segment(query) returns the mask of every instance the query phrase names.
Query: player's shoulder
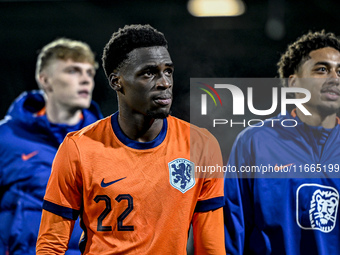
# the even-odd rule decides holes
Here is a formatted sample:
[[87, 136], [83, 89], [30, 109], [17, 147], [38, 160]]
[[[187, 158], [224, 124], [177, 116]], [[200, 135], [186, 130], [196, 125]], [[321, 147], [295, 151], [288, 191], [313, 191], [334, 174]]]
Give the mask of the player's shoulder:
[[[6, 115], [4, 119], [0, 120], [0, 130], [4, 131], [10, 128], [9, 125], [11, 123], [12, 119], [12, 117], [8, 115]], [[0, 133], [3, 134], [3, 132]]]
[[175, 128], [189, 135], [191, 139], [195, 139], [200, 138], [204, 140], [216, 140], [216, 139], [207, 129], [199, 127], [186, 121], [177, 118], [173, 116], [169, 116], [168, 118], [169, 124], [169, 129]]
[[15, 140], [18, 139], [23, 140], [27, 140], [34, 135], [34, 132], [30, 132], [33, 130], [28, 128], [24, 126], [15, 121], [10, 115], [6, 115], [4, 119], [0, 120], [0, 139], [1, 141], [0, 146], [6, 148], [9, 144], [13, 145], [22, 146], [22, 144], [16, 143]]
[[1, 141], [0, 146], [0, 155], [12, 148], [21, 147], [22, 145], [15, 142], [15, 141], [18, 136], [23, 137], [23, 134], [20, 132], [15, 132], [13, 129], [13, 125], [11, 125], [12, 120], [10, 116], [6, 116], [5, 118], [0, 121], [0, 137]]
[[243, 140], [247, 141], [258, 140], [267, 141], [278, 137], [282, 135], [282, 133], [291, 132], [293, 127], [289, 127], [287, 123], [283, 123], [286, 119], [284, 116], [280, 115], [274, 117], [259, 121], [256, 125], [249, 126], [239, 133], [237, 137], [237, 140]]
[[69, 139], [79, 142], [84, 141], [82, 140], [92, 139], [96, 140], [103, 136], [103, 134], [112, 131], [111, 122], [111, 116], [99, 120], [87, 126], [86, 126], [79, 130], [68, 133], [66, 137]]

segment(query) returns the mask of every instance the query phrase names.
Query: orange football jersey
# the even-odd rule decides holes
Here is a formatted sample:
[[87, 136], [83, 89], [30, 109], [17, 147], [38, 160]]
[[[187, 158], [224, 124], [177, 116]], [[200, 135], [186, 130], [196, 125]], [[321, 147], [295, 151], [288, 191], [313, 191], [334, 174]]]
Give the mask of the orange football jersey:
[[111, 116], [97, 122], [79, 131], [68, 134], [58, 151], [53, 166], [44, 201], [43, 209], [68, 219], [76, 219], [79, 215], [84, 233], [80, 246], [83, 254], [186, 254], [186, 249], [189, 227], [195, 212], [204, 212], [217, 209], [224, 205], [223, 192], [223, 178], [213, 178], [207, 173], [195, 173], [195, 166], [222, 166], [222, 157], [217, 140], [206, 130], [197, 127], [171, 116], [163, 120], [163, 127], [161, 132], [153, 141], [144, 143], [134, 141], [125, 136], [118, 125], [118, 112]]

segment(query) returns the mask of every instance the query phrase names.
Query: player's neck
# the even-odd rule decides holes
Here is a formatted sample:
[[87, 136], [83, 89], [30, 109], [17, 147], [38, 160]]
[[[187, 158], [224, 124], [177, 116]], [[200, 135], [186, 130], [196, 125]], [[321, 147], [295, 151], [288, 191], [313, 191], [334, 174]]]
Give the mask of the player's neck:
[[330, 129], [330, 128], [334, 128], [337, 122], [336, 119], [336, 113], [328, 115], [322, 115], [315, 111], [316, 112], [312, 112], [311, 111], [312, 115], [304, 115], [298, 108], [297, 111], [296, 110], [297, 115], [301, 121], [311, 126], [322, 126], [322, 127]]
[[120, 127], [125, 135], [131, 139], [140, 142], [148, 142], [154, 140], [160, 132], [163, 126], [163, 119], [155, 119], [144, 116], [140, 114], [137, 114], [132, 117], [131, 116], [127, 117], [126, 115], [119, 112], [118, 121]]
[[72, 110], [70, 109], [66, 109], [63, 107], [59, 105], [50, 103], [47, 100], [46, 107], [46, 112], [47, 118], [51, 123], [58, 124], [76, 125], [81, 119], [82, 117], [82, 113], [80, 109], [75, 110], [77, 109]]

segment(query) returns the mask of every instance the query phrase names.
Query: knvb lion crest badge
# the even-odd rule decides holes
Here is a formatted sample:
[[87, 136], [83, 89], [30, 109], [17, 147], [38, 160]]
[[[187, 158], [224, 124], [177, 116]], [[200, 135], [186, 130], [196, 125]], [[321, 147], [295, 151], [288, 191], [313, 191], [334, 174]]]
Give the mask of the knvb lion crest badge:
[[303, 229], [318, 230], [322, 232], [327, 233], [331, 232], [334, 228], [336, 224], [336, 219], [338, 210], [339, 200], [339, 193], [335, 188], [327, 186], [316, 184], [303, 184], [298, 188], [297, 193], [297, 222], [299, 226]]
[[180, 158], [178, 158], [168, 163], [170, 184], [175, 188], [184, 193], [190, 189], [195, 185], [195, 170], [194, 163], [186, 159]]

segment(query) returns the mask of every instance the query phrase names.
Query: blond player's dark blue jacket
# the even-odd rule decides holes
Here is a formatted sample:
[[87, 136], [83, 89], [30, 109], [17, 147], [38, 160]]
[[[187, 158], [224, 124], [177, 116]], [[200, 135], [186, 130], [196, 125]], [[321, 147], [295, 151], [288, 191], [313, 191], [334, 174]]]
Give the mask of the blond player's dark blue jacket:
[[[0, 127], [0, 254], [35, 254], [36, 239], [38, 234], [42, 209], [42, 204], [45, 190], [50, 174], [52, 162], [59, 146], [68, 132], [74, 131], [82, 128], [103, 117], [98, 107], [93, 101], [89, 109], [83, 110], [83, 118], [77, 125], [69, 126], [62, 124], [52, 124], [47, 120], [46, 115], [37, 116], [37, 113], [46, 105], [41, 91], [32, 91], [23, 93], [14, 101], [5, 117], [1, 122]], [[77, 222], [69, 245], [70, 249], [66, 254], [80, 254], [78, 247], [78, 242], [82, 231]]]

